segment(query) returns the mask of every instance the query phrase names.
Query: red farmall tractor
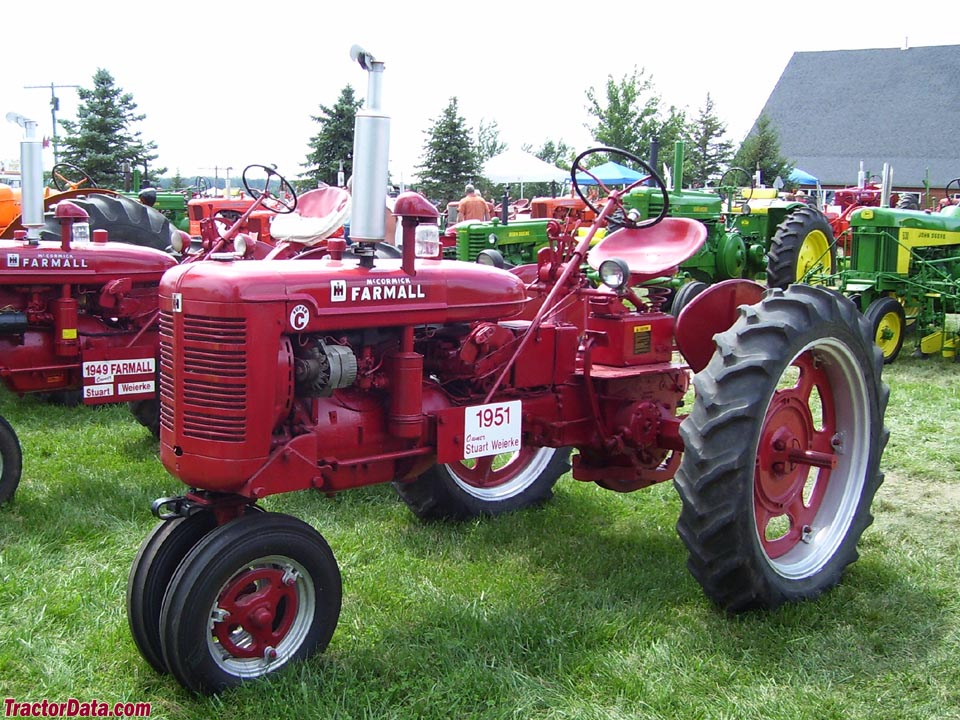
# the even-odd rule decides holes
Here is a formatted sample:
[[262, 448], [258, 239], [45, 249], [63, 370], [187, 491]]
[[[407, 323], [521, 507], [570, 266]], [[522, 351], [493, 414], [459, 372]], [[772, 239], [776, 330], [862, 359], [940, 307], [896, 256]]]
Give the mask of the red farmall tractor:
[[[402, 258], [376, 259], [373, 245], [384, 237], [388, 121], [378, 105], [383, 64], [358, 47], [351, 54], [369, 74], [368, 97], [356, 123], [352, 236], [360, 250], [348, 259], [342, 241], [330, 240], [322, 257], [294, 262], [208, 262], [177, 266], [165, 274], [160, 287], [161, 462], [189, 488], [152, 506], [161, 521], [144, 541], [130, 569], [126, 604], [132, 636], [148, 663], [194, 691], [214, 692], [270, 673], [327, 647], [341, 608], [341, 578], [333, 553], [320, 533], [295, 517], [259, 509], [259, 499], [303, 489], [331, 493], [388, 481], [421, 519], [466, 519], [518, 510], [546, 500], [572, 457], [572, 478], [623, 493], [673, 479], [683, 505], [677, 528], [689, 551], [689, 568], [713, 602], [731, 613], [815, 597], [839, 581], [871, 519], [870, 505], [882, 478], [878, 465], [888, 436], [882, 421], [889, 392], [881, 379], [882, 361], [861, 315], [850, 301], [826, 289], [800, 285], [767, 291], [749, 280], [732, 280], [711, 286], [689, 303], [677, 319], [662, 311], [664, 281], [705, 242], [705, 229], [695, 220], [667, 217], [668, 193], [652, 168], [638, 183], [655, 180], [663, 197], [660, 215], [640, 222], [626, 210], [621, 228], [590, 245], [630, 189], [611, 191], [585, 236], [563, 232], [558, 222], [535, 264], [509, 270], [442, 258], [435, 207], [413, 192], [398, 197], [395, 210], [403, 229]], [[692, 381], [696, 396], [689, 416], [679, 412]], [[586, 158], [600, 148], [581, 153], [571, 173], [575, 182]]]
[[[18, 394], [36, 393], [73, 398], [88, 405], [127, 402], [137, 419], [156, 434], [160, 433], [156, 383], [158, 356], [158, 287], [163, 274], [178, 263], [169, 252], [113, 240], [113, 229], [126, 238], [130, 214], [106, 214], [118, 223], [92, 230], [92, 204], [83, 202], [109, 196], [71, 197], [57, 201], [54, 212], [43, 215], [39, 142], [29, 138], [24, 144], [24, 228], [16, 231], [13, 239], [0, 239], [0, 379], [9, 390]], [[288, 183], [271, 168], [250, 165], [243, 174], [260, 177], [263, 190], [249, 189], [255, 200], [242, 217], [228, 224], [223, 217], [208, 219], [200, 248], [190, 250], [188, 236], [175, 229], [164, 242], [183, 252], [180, 261], [186, 263], [208, 258], [295, 257], [317, 242], [316, 233], [276, 241], [265, 232], [268, 243], [239, 231], [260, 208], [270, 208], [268, 215], [294, 212], [297, 200]], [[22, 465], [21, 445], [11, 424], [0, 417], [0, 505], [12, 497], [20, 481]], [[345, 191], [333, 190], [311, 200], [317, 212], [336, 210], [324, 227], [329, 230], [350, 206]], [[161, 213], [140, 205], [148, 221], [157, 218], [170, 227]], [[321, 220], [314, 218], [311, 233]]]

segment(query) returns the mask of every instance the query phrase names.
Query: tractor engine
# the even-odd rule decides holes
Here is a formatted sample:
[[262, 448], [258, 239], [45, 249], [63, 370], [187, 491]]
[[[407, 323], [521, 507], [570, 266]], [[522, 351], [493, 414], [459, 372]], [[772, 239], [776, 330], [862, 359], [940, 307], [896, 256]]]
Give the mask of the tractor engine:
[[415, 275], [406, 274], [398, 260], [379, 260], [376, 266], [330, 256], [318, 260], [241, 262], [221, 261], [180, 265], [165, 275], [160, 288], [161, 456], [168, 469], [188, 484], [253, 497], [312, 486], [330, 491], [402, 477], [430, 465], [434, 460], [432, 415], [456, 400], [425, 364], [425, 354], [433, 364], [440, 353], [456, 354], [457, 336], [474, 322], [488, 323], [520, 313], [528, 299], [523, 282], [513, 274], [470, 263], [419, 260]]

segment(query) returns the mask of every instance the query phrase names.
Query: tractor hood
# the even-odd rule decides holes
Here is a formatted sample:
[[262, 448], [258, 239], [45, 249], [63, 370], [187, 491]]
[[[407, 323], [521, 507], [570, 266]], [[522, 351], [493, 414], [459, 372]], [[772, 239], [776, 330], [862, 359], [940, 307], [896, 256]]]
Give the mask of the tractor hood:
[[122, 278], [131, 278], [135, 283], [144, 282], [157, 283], [164, 272], [176, 265], [176, 260], [169, 254], [159, 250], [117, 242], [104, 242], [74, 243], [69, 250], [64, 250], [59, 242], [40, 241], [36, 246], [20, 240], [0, 240], [0, 283], [21, 285], [50, 284], [76, 284], [103, 283]]
[[380, 259], [373, 268], [360, 267], [356, 260], [334, 260], [328, 257], [316, 260], [211, 261], [181, 265], [164, 276], [160, 289], [162, 310], [196, 315], [221, 316], [232, 314], [228, 306], [239, 303], [283, 304], [287, 332], [316, 332], [343, 329], [499, 320], [518, 314], [528, 301], [524, 283], [512, 273], [482, 265], [448, 260], [419, 260], [413, 276], [402, 271], [400, 259]]

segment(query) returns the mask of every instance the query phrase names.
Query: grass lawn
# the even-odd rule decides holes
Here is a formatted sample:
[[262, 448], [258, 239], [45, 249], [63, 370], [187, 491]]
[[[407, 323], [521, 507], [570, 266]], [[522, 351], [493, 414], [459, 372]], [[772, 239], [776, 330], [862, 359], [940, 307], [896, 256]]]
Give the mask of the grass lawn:
[[685, 551], [674, 529], [680, 502], [670, 483], [624, 496], [564, 478], [544, 508], [487, 521], [459, 525], [419, 523], [387, 485], [352, 491], [333, 499], [307, 492], [266, 499], [263, 507], [299, 516], [325, 534], [343, 573], [345, 605], [328, 652], [260, 682], [213, 698], [192, 696], [168, 676], [157, 675], [138, 654], [127, 627], [124, 597], [130, 562], [155, 521], [148, 511], [152, 499], [182, 491], [158, 462], [156, 444], [123, 407], [65, 408], [0, 393], [0, 412], [17, 430], [24, 450], [24, 478], [14, 502], [0, 509], [0, 699], [150, 702], [153, 718], [604, 718], [771, 718], [810, 719], [960, 718], [960, 389], [960, 366], [943, 359], [917, 360], [904, 356], [884, 371], [892, 392], [886, 420], [892, 434], [882, 464], [887, 476], [874, 504], [876, 520], [861, 541], [861, 557], [838, 587], [816, 601], [730, 618], [712, 607], [685, 568]]

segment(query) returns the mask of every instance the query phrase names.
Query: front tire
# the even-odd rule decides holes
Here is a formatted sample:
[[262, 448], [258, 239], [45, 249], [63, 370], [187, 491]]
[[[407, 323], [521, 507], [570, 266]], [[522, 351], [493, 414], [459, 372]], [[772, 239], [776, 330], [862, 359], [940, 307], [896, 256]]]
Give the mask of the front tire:
[[12, 498], [19, 484], [22, 474], [22, 450], [16, 433], [8, 421], [0, 416], [0, 506]]
[[141, 654], [158, 673], [165, 674], [170, 671], [163, 659], [160, 635], [160, 617], [164, 595], [177, 568], [183, 559], [201, 539], [216, 527], [216, 520], [212, 512], [201, 512], [194, 515], [161, 521], [144, 540], [132, 564], [128, 578], [126, 600], [128, 623], [135, 643]]
[[677, 529], [689, 552], [688, 567], [709, 598], [729, 612], [778, 607], [783, 602], [813, 598], [838, 583], [846, 567], [857, 559], [857, 541], [872, 521], [870, 505], [883, 477], [878, 464], [889, 434], [882, 422], [890, 390], [881, 381], [882, 358], [871, 337], [867, 323], [851, 301], [827, 289], [798, 285], [783, 291], [773, 290], [757, 305], [742, 308], [734, 327], [716, 337], [718, 349], [705, 369], [695, 377], [695, 408], [680, 427], [686, 450], [674, 482], [683, 504]]
[[885, 364], [890, 364], [898, 357], [903, 345], [906, 327], [906, 320], [904, 308], [896, 298], [887, 296], [876, 299], [868, 306], [864, 314], [872, 333], [875, 342], [883, 354], [883, 360]]
[[459, 463], [436, 465], [413, 481], [406, 483], [394, 483], [397, 492], [415, 515], [424, 520], [466, 520], [483, 516], [494, 516], [523, 509], [543, 503], [552, 497], [552, 489], [557, 480], [569, 470], [569, 448], [537, 448], [524, 446], [516, 453], [485, 457]]
[[160, 634], [164, 662], [182, 686], [197, 692], [213, 693], [256, 679], [327, 648], [339, 618], [342, 598], [341, 577], [333, 554], [324, 538], [310, 526], [293, 517], [276, 513], [255, 513], [232, 520], [208, 533], [183, 560], [170, 582], [164, 598], [160, 621]]
[[768, 252], [767, 283], [769, 287], [784, 288], [796, 282], [804, 282], [808, 273], [814, 271], [818, 274], [832, 274], [837, 266], [836, 257], [836, 243], [829, 222], [824, 214], [814, 207], [804, 206], [795, 209], [778, 225]]

